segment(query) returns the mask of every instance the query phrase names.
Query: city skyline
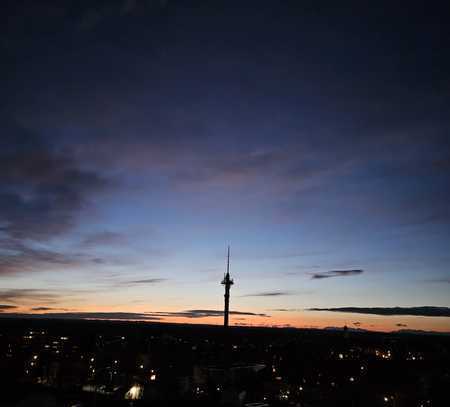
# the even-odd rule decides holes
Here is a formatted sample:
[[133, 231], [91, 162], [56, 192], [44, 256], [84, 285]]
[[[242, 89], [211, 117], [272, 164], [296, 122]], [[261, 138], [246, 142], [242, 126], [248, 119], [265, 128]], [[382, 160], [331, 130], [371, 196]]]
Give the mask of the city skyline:
[[220, 283], [226, 269], [226, 246], [231, 244], [231, 274], [235, 281], [231, 297], [230, 324], [305, 327], [347, 327], [357, 329], [450, 331], [449, 264], [450, 231], [449, 58], [444, 41], [450, 34], [439, 6], [424, 13], [421, 6], [412, 1], [407, 11], [399, 6], [375, 6], [368, 11], [355, 2], [341, 8], [294, 3], [252, 2], [245, 6], [167, 1], [60, 2], [56, 5], [9, 2], [0, 27], [0, 48], [7, 62], [3, 65], [0, 154], [0, 315], [47, 314], [69, 318], [94, 318], [222, 324], [223, 288]]

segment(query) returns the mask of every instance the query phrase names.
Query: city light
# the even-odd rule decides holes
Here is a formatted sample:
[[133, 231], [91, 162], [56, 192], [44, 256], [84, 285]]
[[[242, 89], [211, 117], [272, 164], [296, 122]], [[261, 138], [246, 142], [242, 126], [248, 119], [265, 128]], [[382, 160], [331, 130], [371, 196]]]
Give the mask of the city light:
[[[171, 357], [172, 347], [167, 349], [167, 336], [153, 335], [150, 348], [143, 337], [140, 347], [135, 347], [135, 341], [129, 346], [122, 343], [119, 348], [113, 345], [118, 336], [105, 337], [105, 343], [110, 343], [112, 347], [98, 348], [82, 336], [71, 335], [70, 339], [74, 346], [66, 353], [67, 344], [53, 340], [55, 336], [43, 337], [39, 348], [35, 343], [24, 340], [22, 331], [15, 343], [12, 337], [5, 344], [5, 357], [21, 356], [14, 348], [27, 350], [29, 356], [21, 371], [21, 380], [28, 384], [43, 385], [49, 389], [56, 388], [61, 381], [68, 383], [74, 388], [81, 383], [82, 392], [93, 392], [109, 397], [116, 397], [137, 400], [144, 397], [144, 382], [152, 389], [148, 397], [161, 397], [170, 378], [167, 373], [160, 376], [162, 355], [167, 358], [166, 365], [169, 369], [178, 363]], [[354, 338], [355, 343], [349, 344], [346, 350], [341, 353], [319, 345], [311, 345], [318, 356], [323, 356], [309, 369], [302, 370], [293, 383], [293, 377], [287, 373], [295, 370], [296, 360], [290, 361], [283, 350], [283, 343], [281, 339], [276, 340], [276, 346], [262, 345], [259, 354], [261, 361], [265, 358], [273, 362], [267, 365], [263, 363], [244, 365], [232, 369], [238, 383], [245, 383], [245, 376], [254, 380], [270, 377], [271, 387], [267, 388], [262, 387], [257, 399], [304, 405], [319, 396], [328, 398], [332, 404], [351, 386], [353, 390], [367, 392], [367, 403], [376, 400], [386, 406], [396, 405], [395, 396], [372, 389], [363, 378], [365, 372], [370, 371], [375, 359], [384, 359], [382, 365], [389, 365], [394, 351], [382, 346], [383, 337], [373, 336], [373, 345]], [[180, 379], [182, 390], [173, 389], [181, 397], [193, 397], [206, 400], [228, 394], [228, 386], [224, 380], [228, 368], [221, 366], [219, 362], [211, 366], [203, 365], [202, 359], [196, 359], [192, 376], [188, 374]], [[191, 350], [194, 345], [200, 350], [206, 342], [208, 349], [223, 350], [223, 343], [202, 337], [192, 337], [177, 333], [168, 339]], [[422, 357], [425, 353], [416, 349], [405, 348], [409, 343], [398, 340], [395, 347], [396, 363], [407, 363], [406, 367], [420, 371], [424, 368], [419, 364], [409, 362], [414, 357]], [[418, 381], [415, 406], [429, 407], [428, 393]], [[240, 358], [248, 351], [252, 356], [256, 354], [255, 343], [235, 340], [234, 344], [243, 352]], [[68, 367], [73, 362], [74, 375], [65, 376], [69, 371], [59, 369], [60, 356], [54, 354], [60, 350]], [[344, 359], [341, 374], [326, 367], [340, 359], [339, 354]], [[343, 377], [348, 386], [342, 385], [342, 372], [347, 371], [346, 360], [351, 360], [351, 370]], [[51, 353], [45, 350], [47, 344], [56, 342]], [[134, 377], [137, 382], [131, 386], [127, 380]], [[204, 385], [209, 379], [212, 386]], [[242, 405], [252, 405], [250, 400]], [[197, 357], [203, 358], [202, 350]], [[241, 371], [246, 373], [240, 377]]]
[[143, 396], [143, 388], [141, 385], [135, 384], [127, 391], [125, 395], [125, 399], [133, 400], [137, 400], [142, 398]]

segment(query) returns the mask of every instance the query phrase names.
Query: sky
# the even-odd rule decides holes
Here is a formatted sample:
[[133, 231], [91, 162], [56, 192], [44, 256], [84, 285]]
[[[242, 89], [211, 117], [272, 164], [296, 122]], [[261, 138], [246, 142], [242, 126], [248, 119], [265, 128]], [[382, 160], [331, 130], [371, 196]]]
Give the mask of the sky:
[[309, 1], [182, 1], [162, 0], [60, 1], [7, 1], [0, 19], [0, 121], [0, 316], [100, 318], [219, 324], [222, 320], [223, 286], [219, 285], [226, 267], [227, 245], [231, 246], [231, 273], [235, 283], [231, 291], [232, 325], [315, 327], [343, 327], [388, 331], [401, 329], [450, 331], [450, 73], [448, 6], [411, 1], [399, 6], [391, 2]]

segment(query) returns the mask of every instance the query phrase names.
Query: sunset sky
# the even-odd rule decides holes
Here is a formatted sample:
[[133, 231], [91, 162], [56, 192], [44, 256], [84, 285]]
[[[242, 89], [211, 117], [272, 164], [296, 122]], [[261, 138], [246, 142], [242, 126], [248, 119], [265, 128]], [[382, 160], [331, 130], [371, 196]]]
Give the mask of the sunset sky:
[[0, 18], [1, 88], [0, 177], [0, 315], [49, 314], [71, 318], [86, 317], [220, 324], [227, 245], [231, 244], [231, 273], [235, 283], [231, 291], [231, 324], [309, 327], [344, 326], [377, 330], [413, 329], [450, 331], [450, 58], [448, 50], [450, 31], [444, 10], [412, 1], [405, 9], [380, 0], [369, 10], [364, 2], [268, 1], [57, 1], [8, 1]]

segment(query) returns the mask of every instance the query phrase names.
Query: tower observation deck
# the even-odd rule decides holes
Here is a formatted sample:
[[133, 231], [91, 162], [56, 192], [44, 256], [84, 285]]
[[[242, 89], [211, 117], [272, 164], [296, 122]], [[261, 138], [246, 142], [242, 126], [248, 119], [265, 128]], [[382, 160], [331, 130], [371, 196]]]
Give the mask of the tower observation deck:
[[233, 285], [234, 284], [233, 279], [230, 278], [229, 270], [230, 264], [230, 246], [228, 246], [227, 265], [227, 270], [221, 283], [221, 284], [225, 286], [224, 303], [224, 327], [228, 327], [229, 323], [229, 309], [230, 291], [231, 285]]

